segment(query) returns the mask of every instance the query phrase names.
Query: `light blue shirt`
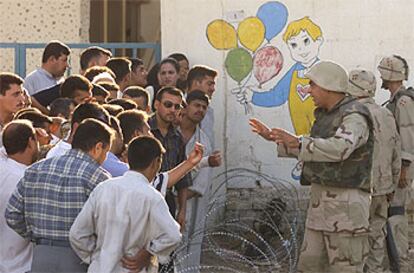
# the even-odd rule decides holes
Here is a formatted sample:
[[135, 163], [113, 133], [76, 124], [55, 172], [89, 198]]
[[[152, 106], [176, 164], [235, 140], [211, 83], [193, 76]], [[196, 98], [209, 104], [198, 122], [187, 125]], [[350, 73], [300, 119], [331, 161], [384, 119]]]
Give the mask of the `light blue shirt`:
[[120, 160], [111, 152], [108, 152], [107, 157], [103, 164], [102, 163], [102, 168], [103, 168], [109, 172], [112, 176], [112, 177], [116, 177], [124, 175], [129, 169], [129, 165], [125, 163]]
[[49, 72], [44, 69], [40, 67], [32, 72], [28, 75], [26, 77], [23, 85], [30, 95], [32, 96], [40, 91], [44, 90], [59, 84], [63, 82], [64, 81], [64, 77], [62, 77], [58, 79], [54, 78]]

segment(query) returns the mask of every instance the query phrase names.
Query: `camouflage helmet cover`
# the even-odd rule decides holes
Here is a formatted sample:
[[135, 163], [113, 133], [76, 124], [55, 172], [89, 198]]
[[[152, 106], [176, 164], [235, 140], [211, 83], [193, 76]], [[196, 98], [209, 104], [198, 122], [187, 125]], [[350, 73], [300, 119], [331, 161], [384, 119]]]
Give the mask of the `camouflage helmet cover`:
[[349, 80], [347, 92], [351, 95], [357, 97], [374, 97], [376, 89], [377, 84], [375, 76], [372, 72], [362, 69], [354, 69], [349, 74]]
[[347, 89], [348, 85], [348, 75], [345, 69], [340, 65], [334, 62], [330, 61], [320, 61], [311, 67], [311, 69], [304, 75], [317, 85], [326, 90], [331, 91], [345, 93]]
[[398, 81], [407, 80], [408, 78], [409, 70], [408, 65], [405, 59], [397, 55], [383, 57], [378, 66], [378, 69], [380, 73], [383, 80], [394, 81]]

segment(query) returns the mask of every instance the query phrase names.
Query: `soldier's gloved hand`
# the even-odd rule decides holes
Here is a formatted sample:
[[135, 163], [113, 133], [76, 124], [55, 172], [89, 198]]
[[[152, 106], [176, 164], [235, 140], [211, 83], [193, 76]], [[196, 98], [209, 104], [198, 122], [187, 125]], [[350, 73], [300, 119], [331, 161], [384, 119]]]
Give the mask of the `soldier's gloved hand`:
[[408, 185], [407, 174], [407, 170], [408, 168], [404, 166], [402, 166], [401, 170], [400, 179], [398, 185], [399, 188], [406, 188]]

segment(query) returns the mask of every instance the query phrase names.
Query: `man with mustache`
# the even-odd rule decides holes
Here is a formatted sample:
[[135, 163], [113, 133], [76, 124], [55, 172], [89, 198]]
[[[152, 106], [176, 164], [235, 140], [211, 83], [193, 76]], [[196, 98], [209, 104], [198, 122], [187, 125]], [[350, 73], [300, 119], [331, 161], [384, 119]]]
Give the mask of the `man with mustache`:
[[[148, 122], [151, 128], [151, 132], [162, 144], [166, 151], [162, 164], [161, 171], [167, 171], [175, 167], [186, 159], [185, 146], [181, 133], [174, 127], [173, 122], [175, 120], [182, 108], [183, 98], [183, 93], [178, 89], [174, 87], [162, 87], [156, 95], [154, 104], [155, 112]], [[176, 184], [172, 190], [169, 189], [165, 197], [171, 214], [181, 226], [181, 231], [183, 231], [185, 227], [186, 215], [186, 205], [187, 201], [188, 187], [192, 185], [191, 175], [187, 174]], [[174, 192], [177, 192], [178, 204], [178, 210], [175, 200]], [[167, 267], [171, 268], [171, 264]]]
[[[12, 120], [16, 112], [24, 107], [24, 103], [25, 99], [22, 87], [23, 81], [20, 77], [12, 73], [0, 73], [0, 135], [4, 126]], [[1, 138], [0, 139], [0, 147], [3, 146]]]
[[367, 107], [362, 104], [347, 94], [348, 84], [348, 73], [339, 65], [330, 61], [321, 61], [313, 66], [305, 75], [310, 81], [310, 94], [316, 107], [315, 114], [315, 122], [311, 129], [310, 136], [297, 136], [279, 128], [270, 129], [258, 120], [252, 118], [250, 122], [253, 131], [270, 141], [275, 141], [278, 145], [278, 156], [284, 156], [295, 157], [304, 162], [300, 183], [311, 186], [311, 195], [305, 227], [305, 233], [298, 264], [298, 272], [362, 272], [364, 262], [369, 250], [368, 236], [369, 232], [369, 212], [371, 196], [371, 173], [374, 138], [372, 127], [372, 118]]

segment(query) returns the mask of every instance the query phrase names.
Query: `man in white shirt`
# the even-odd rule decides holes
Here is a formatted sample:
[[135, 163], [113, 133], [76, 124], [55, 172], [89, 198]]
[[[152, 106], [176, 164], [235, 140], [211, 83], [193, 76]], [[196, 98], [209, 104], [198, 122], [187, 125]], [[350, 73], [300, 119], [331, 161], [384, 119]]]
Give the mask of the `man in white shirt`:
[[[196, 65], [189, 70], [187, 79], [189, 88], [187, 93], [189, 94], [195, 90], [200, 90], [207, 94], [210, 99], [211, 100], [215, 91], [215, 87], [217, 75], [218, 75], [217, 71], [209, 67], [201, 65]], [[209, 138], [212, 147], [215, 148], [214, 125], [214, 110], [210, 105], [207, 110], [206, 114], [201, 123], [200, 126]]]
[[25, 79], [24, 86], [28, 93], [32, 96], [38, 92], [49, 88], [62, 83], [64, 80], [64, 74], [66, 70], [69, 66], [68, 61], [68, 57], [70, 54], [70, 50], [68, 46], [64, 44], [59, 41], [50, 41], [46, 46], [43, 53], [42, 58], [42, 63], [41, 67], [27, 75]]
[[23, 120], [18, 120], [10, 122], [4, 129], [3, 139], [6, 156], [0, 165], [0, 258], [0, 272], [16, 273], [27, 272], [31, 270], [32, 256], [32, 245], [30, 241], [26, 240], [9, 228], [4, 217], [7, 204], [11, 195], [15, 189], [17, 184], [24, 174], [25, 169], [36, 160], [39, 152], [39, 144], [36, 138], [36, 134], [35, 130], [29, 121]]
[[182, 117], [179, 129], [186, 144], [186, 154], [189, 154], [197, 142], [204, 146], [205, 156], [198, 167], [191, 172], [193, 185], [189, 187], [186, 215], [186, 229], [183, 235], [184, 239], [183, 246], [178, 249], [178, 258], [175, 266], [182, 270], [191, 266], [196, 269], [200, 265], [201, 249], [204, 232], [206, 213], [211, 191], [212, 181], [212, 169], [209, 167], [216, 167], [221, 165], [221, 153], [218, 151], [213, 152], [209, 138], [205, 132], [200, 128], [200, 124], [206, 114], [209, 103], [209, 96], [200, 90], [193, 90], [187, 97], [187, 106], [182, 111]]
[[153, 256], [157, 257], [160, 263], [164, 263], [168, 261], [170, 253], [174, 250], [181, 240], [180, 227], [170, 214], [166, 203], [162, 195], [155, 189], [150, 184], [160, 169], [163, 155], [165, 151], [160, 142], [153, 137], [142, 136], [135, 139], [129, 144], [128, 159], [131, 170], [126, 173], [121, 177], [109, 179], [96, 187], [72, 226], [70, 233], [70, 241], [73, 249], [83, 261], [90, 264], [88, 272], [128, 272], [131, 268], [123, 268], [121, 260], [125, 256], [134, 256], [138, 262], [138, 268], [133, 269], [137, 272], [156, 272], [156, 262]]

